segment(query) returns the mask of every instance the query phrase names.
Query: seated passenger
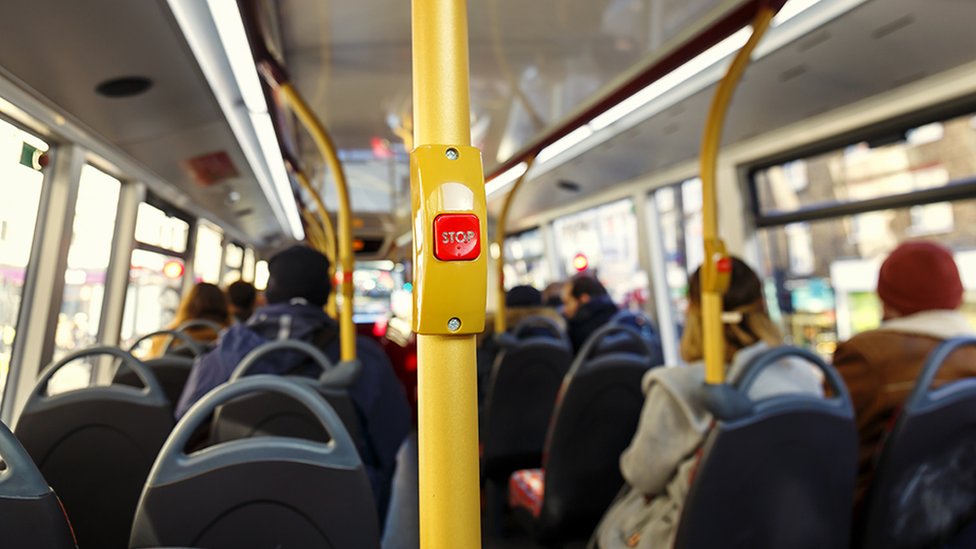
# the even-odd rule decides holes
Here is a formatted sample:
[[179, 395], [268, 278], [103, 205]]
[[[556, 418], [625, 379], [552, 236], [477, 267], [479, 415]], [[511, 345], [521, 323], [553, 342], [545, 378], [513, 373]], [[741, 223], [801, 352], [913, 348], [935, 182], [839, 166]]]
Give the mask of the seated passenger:
[[[554, 308], [544, 305], [542, 301], [542, 293], [533, 287], [526, 285], [520, 285], [512, 288], [506, 292], [506, 323], [508, 331], [513, 331], [521, 321], [531, 316], [542, 316], [553, 319], [561, 329], [565, 330], [565, 320]], [[500, 348], [494, 337], [493, 324], [486, 321], [486, 330], [479, 338], [480, 342], [477, 353], [478, 398], [479, 408], [485, 399], [488, 385], [494, 363]], [[533, 336], [537, 335], [546, 336], [550, 335], [550, 331], [543, 328], [529, 328], [526, 335]]]
[[647, 343], [651, 351], [650, 362], [655, 366], [663, 364], [663, 350], [656, 327], [651, 319], [642, 313], [619, 308], [614, 304], [603, 285], [593, 276], [582, 274], [565, 283], [562, 297], [563, 313], [568, 319], [568, 333], [575, 355], [594, 332], [609, 322], [629, 326], [635, 329]]
[[[227, 300], [223, 292], [216, 285], [201, 282], [196, 284], [183, 299], [173, 320], [166, 329], [176, 329], [186, 322], [193, 320], [206, 320], [211, 321], [223, 327], [230, 325], [231, 319]], [[194, 327], [183, 331], [189, 336], [198, 342], [211, 343], [217, 340], [219, 334], [211, 328], [203, 327]], [[148, 356], [155, 357], [163, 355], [167, 344], [171, 339], [167, 336], [158, 336], [153, 338], [151, 349]], [[173, 345], [178, 347], [178, 339]]]
[[238, 280], [227, 287], [226, 292], [230, 307], [230, 311], [236, 322], [243, 323], [249, 319], [255, 308], [257, 297], [257, 290], [252, 284], [242, 280]]
[[[630, 547], [658, 549], [671, 547], [683, 504], [690, 486], [692, 472], [697, 461], [696, 452], [701, 446], [712, 422], [712, 417], [703, 404], [699, 391], [704, 382], [704, 372], [699, 268], [689, 280], [689, 302], [686, 328], [681, 341], [681, 356], [689, 365], [670, 368], [653, 368], [645, 374], [642, 384], [646, 397], [636, 433], [620, 460], [621, 473], [628, 487], [604, 515], [595, 535], [597, 547], [607, 549]], [[767, 315], [760, 279], [748, 266], [737, 258], [732, 258], [731, 285], [723, 300], [727, 372], [729, 379], [736, 379], [744, 366], [756, 353], [781, 343], [780, 333]], [[754, 399], [792, 392], [822, 394], [820, 373], [812, 366], [799, 361], [785, 360], [763, 371], [748, 395]]]
[[[910, 393], [926, 359], [932, 350], [946, 339], [966, 335], [975, 335], [972, 326], [958, 309], [962, 305], [963, 287], [957, 267], [950, 252], [937, 244], [926, 242], [907, 242], [895, 249], [881, 265], [877, 286], [877, 293], [883, 305], [883, 322], [879, 328], [860, 333], [837, 347], [833, 360], [834, 365], [845, 381], [853, 401], [860, 443], [858, 482], [855, 494], [855, 509], [859, 510], [874, 472], [874, 463], [886, 430], [894, 415]], [[966, 347], [950, 355], [936, 379], [943, 382], [976, 376], [976, 350]]]
[[547, 307], [557, 309], [561, 308], [563, 304], [561, 295], [565, 282], [553, 282], [546, 286], [542, 293], [543, 304]]
[[[262, 343], [277, 339], [296, 339], [311, 343], [322, 349], [333, 364], [338, 364], [340, 351], [338, 324], [322, 310], [331, 290], [328, 259], [320, 253], [304, 246], [293, 246], [272, 257], [269, 263], [269, 277], [265, 294], [268, 304], [255, 312], [247, 323], [234, 325], [222, 335], [215, 350], [196, 360], [176, 410], [177, 418], [182, 417], [194, 403], [219, 384], [226, 382], [245, 355]], [[388, 358], [378, 344], [366, 337], [356, 336], [357, 359], [362, 363], [361, 374], [348, 391], [357, 411], [370, 453], [361, 457], [371, 482], [382, 523], [388, 505], [397, 452], [409, 431], [411, 415], [404, 392]], [[253, 373], [318, 377], [322, 372], [303, 355], [289, 351], [265, 355], [253, 369]]]
[[574, 354], [578, 351], [591, 334], [608, 322], [617, 314], [618, 309], [602, 284], [595, 277], [587, 275], [578, 275], [563, 285], [562, 301], [563, 305], [563, 313], [566, 317], [568, 322], [568, 334], [573, 347]]
[[[520, 285], [512, 288], [506, 292], [506, 300], [507, 325], [510, 330], [515, 328], [524, 319], [533, 316], [542, 316], [554, 320], [561, 328], [565, 329], [565, 319], [553, 308], [543, 303], [542, 293], [534, 287], [526, 285]], [[530, 335], [549, 335], [550, 331], [542, 329], [529, 330]]]

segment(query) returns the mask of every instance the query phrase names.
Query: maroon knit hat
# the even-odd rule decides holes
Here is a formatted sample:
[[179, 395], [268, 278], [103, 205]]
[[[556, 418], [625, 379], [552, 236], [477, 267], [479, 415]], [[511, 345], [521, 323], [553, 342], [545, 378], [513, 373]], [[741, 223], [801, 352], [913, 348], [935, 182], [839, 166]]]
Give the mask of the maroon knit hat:
[[920, 241], [903, 243], [892, 252], [881, 266], [878, 280], [877, 293], [883, 302], [904, 315], [908, 315], [927, 310], [940, 309], [955, 310], [962, 304], [963, 288], [958, 269], [950, 251], [935, 243]]

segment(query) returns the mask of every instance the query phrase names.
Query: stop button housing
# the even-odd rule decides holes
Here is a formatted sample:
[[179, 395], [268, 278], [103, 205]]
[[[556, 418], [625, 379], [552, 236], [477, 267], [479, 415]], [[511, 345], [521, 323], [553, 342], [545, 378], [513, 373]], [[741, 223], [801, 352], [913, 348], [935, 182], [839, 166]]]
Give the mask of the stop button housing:
[[414, 298], [413, 325], [415, 333], [427, 335], [465, 335], [479, 333], [484, 330], [487, 295], [487, 280], [486, 211], [483, 171], [480, 152], [475, 147], [454, 145], [425, 145], [416, 148], [411, 155], [411, 192], [413, 217], [414, 275]]

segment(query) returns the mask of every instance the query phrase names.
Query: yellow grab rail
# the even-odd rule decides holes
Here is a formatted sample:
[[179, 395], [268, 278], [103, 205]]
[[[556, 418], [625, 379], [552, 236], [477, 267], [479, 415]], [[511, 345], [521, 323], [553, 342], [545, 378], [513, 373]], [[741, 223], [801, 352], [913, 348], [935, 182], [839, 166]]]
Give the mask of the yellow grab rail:
[[730, 281], [731, 263], [727, 255], [724, 243], [719, 237], [717, 226], [716, 169], [721, 135], [726, 115], [733, 93], [747, 66], [752, 52], [767, 29], [775, 11], [765, 6], [758, 12], [753, 23], [753, 31], [751, 37], [738, 53], [717, 88], [712, 101], [703, 135], [700, 156], [700, 176], [702, 180], [703, 205], [702, 209], [705, 258], [701, 273], [701, 298], [706, 384], [720, 384], [724, 382], [725, 370], [724, 330], [722, 323], [722, 300]]
[[[483, 330], [487, 270], [483, 248], [476, 261], [440, 261], [431, 250], [433, 238], [460, 233], [439, 233], [428, 223], [435, 212], [449, 210], [443, 204], [460, 201], [471, 205], [463, 216], [480, 216], [480, 228], [466, 233], [484, 241], [484, 188], [480, 157], [470, 146], [467, 13], [465, 0], [412, 0], [414, 132], [414, 151], [411, 158], [411, 183], [414, 221], [415, 314], [414, 324], [418, 342], [420, 544], [423, 549], [480, 548], [480, 515], [475, 336], [470, 330]], [[443, 317], [432, 314], [459, 306], [461, 300], [469, 305], [468, 318], [453, 317], [443, 326]], [[480, 322], [470, 306], [480, 299]], [[450, 183], [439, 177], [450, 173]], [[432, 288], [434, 280], [447, 282]], [[445, 155], [453, 164], [443, 162]]]
[[498, 219], [494, 243], [497, 245], [498, 253], [496, 264], [496, 308], [494, 322], [494, 334], [501, 334], [507, 331], [507, 322], [506, 313], [507, 307], [505, 299], [506, 295], [504, 280], [504, 243], [508, 216], [516, 194], [525, 179], [535, 160], [534, 155], [526, 163], [526, 169], [517, 179], [507, 195]]
[[[337, 246], [334, 226], [319, 192], [314, 187], [303, 170], [294, 167], [293, 173], [301, 186], [312, 198], [316, 205], [318, 214], [315, 226], [321, 245], [319, 249], [329, 260], [330, 265], [328, 272], [331, 281], [335, 281], [335, 275], [337, 263]], [[326, 307], [327, 312], [332, 318], [337, 318], [336, 284], [332, 284]]]
[[334, 277], [337, 261], [336, 239], [335, 230], [331, 218], [328, 214], [320, 194], [311, 183], [304, 171], [296, 169], [293, 172], [300, 185], [312, 198], [316, 205], [317, 213], [317, 228], [320, 232], [324, 247], [321, 251], [330, 260], [330, 275]]
[[[338, 215], [338, 253], [341, 276], [334, 280], [344, 301], [340, 310], [340, 357], [342, 361], [350, 361], [356, 358], [355, 340], [356, 334], [353, 319], [353, 289], [352, 281], [354, 266], [354, 252], [352, 244], [351, 211], [346, 178], [331, 138], [315, 114], [290, 82], [277, 82], [281, 96], [309, 132], [326, 162], [335, 180], [339, 202]], [[327, 212], [322, 208], [323, 217], [327, 217]]]
[[326, 248], [320, 223], [316, 218], [309, 210], [302, 208], [300, 212], [305, 225], [306, 241], [314, 248], [320, 252], [327, 255], [325, 249]]

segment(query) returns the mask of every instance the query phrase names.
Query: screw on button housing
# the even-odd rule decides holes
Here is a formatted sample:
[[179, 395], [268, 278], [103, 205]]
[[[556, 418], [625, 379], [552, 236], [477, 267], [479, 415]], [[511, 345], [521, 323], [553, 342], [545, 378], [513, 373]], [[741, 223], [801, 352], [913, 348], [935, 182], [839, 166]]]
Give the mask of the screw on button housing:
[[448, 329], [453, 332], [458, 331], [461, 327], [461, 320], [456, 317], [452, 317], [448, 322]]
[[445, 153], [446, 157], [450, 160], [457, 160], [459, 157], [459, 153], [457, 149], [453, 148], [448, 148]]

